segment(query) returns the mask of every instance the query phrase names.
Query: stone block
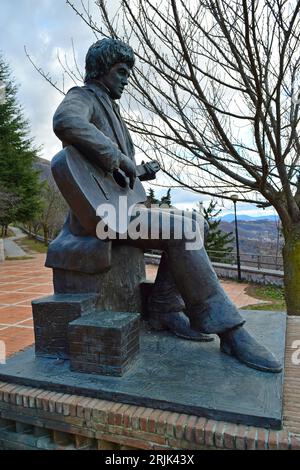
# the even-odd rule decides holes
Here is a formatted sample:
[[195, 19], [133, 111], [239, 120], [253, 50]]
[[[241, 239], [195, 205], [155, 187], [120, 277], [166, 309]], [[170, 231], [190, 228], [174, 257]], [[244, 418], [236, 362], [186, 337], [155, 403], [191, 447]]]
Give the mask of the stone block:
[[53, 295], [32, 301], [32, 306], [35, 337], [35, 350], [37, 356], [69, 358], [69, 350], [67, 337], [68, 323], [94, 310], [96, 302], [97, 296], [93, 294], [61, 294], [59, 295]]
[[71, 322], [68, 327], [68, 333], [71, 370], [88, 373], [104, 375], [120, 376], [124, 374], [128, 369], [139, 352], [139, 313], [133, 313], [106, 311], [97, 311], [77, 319]]
[[54, 292], [57, 294], [66, 294], [93, 293], [97, 294], [97, 307], [98, 311], [105, 310], [131, 312], [141, 312], [142, 304], [140, 284], [146, 279], [144, 258], [143, 251], [138, 248], [125, 245], [113, 246], [112, 250], [111, 263], [110, 268], [98, 273], [91, 274], [72, 270], [60, 269], [53, 269], [53, 278]]

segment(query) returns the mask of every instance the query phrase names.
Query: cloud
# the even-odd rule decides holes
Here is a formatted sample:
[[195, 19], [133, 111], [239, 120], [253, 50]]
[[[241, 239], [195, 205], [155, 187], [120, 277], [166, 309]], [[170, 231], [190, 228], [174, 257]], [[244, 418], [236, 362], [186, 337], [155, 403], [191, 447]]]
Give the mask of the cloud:
[[[63, 97], [41, 77], [34, 69], [25, 55], [24, 46], [26, 47], [37, 66], [42, 68], [45, 72], [49, 72], [54, 79], [62, 83], [62, 72], [57, 59], [58, 50], [61, 57], [72, 57], [72, 49], [71, 40], [73, 36], [77, 50], [77, 56], [80, 69], [84, 70], [84, 58], [87, 49], [94, 39], [92, 33], [66, 4], [64, 0], [11, 0], [1, 5], [0, 34], [1, 51], [5, 59], [9, 64], [18, 87], [18, 99], [24, 110], [24, 114], [29, 121], [31, 129], [31, 134], [37, 146], [43, 146], [41, 156], [49, 160], [61, 148], [61, 144], [54, 135], [52, 129], [52, 117], [56, 108]], [[70, 80], [66, 80], [66, 89], [73, 85]]]

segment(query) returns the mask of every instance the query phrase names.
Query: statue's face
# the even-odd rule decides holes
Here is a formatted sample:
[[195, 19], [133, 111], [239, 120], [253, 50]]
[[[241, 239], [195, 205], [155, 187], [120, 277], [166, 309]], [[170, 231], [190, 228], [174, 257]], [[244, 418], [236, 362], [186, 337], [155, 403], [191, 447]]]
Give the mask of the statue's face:
[[110, 69], [108, 73], [100, 78], [99, 81], [105, 85], [109, 89], [112, 99], [120, 99], [124, 89], [128, 84], [128, 79], [130, 75], [131, 71], [130, 67], [124, 63], [117, 63]]

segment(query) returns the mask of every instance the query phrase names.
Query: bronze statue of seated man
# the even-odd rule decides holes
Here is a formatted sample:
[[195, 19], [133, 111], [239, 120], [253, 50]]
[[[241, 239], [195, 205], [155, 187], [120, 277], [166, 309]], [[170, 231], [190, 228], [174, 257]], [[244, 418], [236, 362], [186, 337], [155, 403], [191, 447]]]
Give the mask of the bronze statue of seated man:
[[[157, 330], [166, 329], [177, 335], [191, 340], [204, 341], [212, 340], [209, 334], [217, 334], [220, 338], [221, 351], [232, 356], [250, 367], [269, 372], [280, 372], [282, 367], [272, 353], [256, 341], [245, 328], [244, 320], [234, 305], [229, 299], [220, 284], [202, 244], [195, 249], [189, 249], [188, 245], [195, 236], [198, 229], [193, 223], [189, 225], [185, 214], [170, 213], [168, 217], [171, 228], [169, 237], [165, 238], [163, 223], [164, 215], [160, 209], [156, 209], [156, 217], [153, 217], [153, 209], [140, 206], [138, 211], [140, 228], [139, 235], [132, 236], [129, 226], [126, 232], [113, 237], [112, 244], [128, 244], [142, 248], [143, 250], [156, 249], [162, 250], [163, 254], [149, 303], [150, 324]], [[131, 47], [118, 40], [112, 39], [102, 39], [91, 46], [86, 57], [86, 73], [84, 86], [71, 88], [54, 114], [54, 132], [62, 142], [64, 147], [71, 146], [81, 153], [90, 165], [110, 175], [119, 170], [128, 178], [129, 184], [128, 192], [133, 191], [137, 184], [137, 168], [134, 156], [134, 146], [128, 130], [121, 116], [116, 100], [120, 99], [134, 66], [134, 53]], [[97, 231], [87, 213], [81, 201], [84, 195], [74, 192], [69, 180], [69, 195], [68, 202], [77, 219], [77, 233], [95, 237]], [[189, 229], [183, 231], [181, 239], [174, 235], [176, 224], [186, 225]], [[143, 180], [152, 179], [156, 174], [146, 165]], [[66, 233], [75, 234], [70, 216]], [[99, 187], [104, 197], [108, 196], [98, 180]], [[73, 192], [77, 197], [73, 205]], [[156, 237], [151, 237], [151, 233], [156, 233]], [[143, 230], [145, 224], [147, 229]]]

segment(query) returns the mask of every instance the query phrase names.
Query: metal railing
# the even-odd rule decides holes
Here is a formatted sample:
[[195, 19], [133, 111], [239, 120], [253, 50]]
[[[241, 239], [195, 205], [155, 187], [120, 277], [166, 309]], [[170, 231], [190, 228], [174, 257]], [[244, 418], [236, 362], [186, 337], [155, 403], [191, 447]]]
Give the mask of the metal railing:
[[[242, 266], [254, 267], [258, 269], [283, 270], [283, 260], [281, 255], [249, 253], [240, 253], [240, 260]], [[216, 262], [228, 264], [233, 265], [237, 265], [237, 256], [236, 252], [226, 253], [228, 252], [220, 251], [208, 250], [207, 252], [212, 262]]]
[[[258, 269], [283, 270], [283, 260], [281, 255], [270, 255], [251, 253], [240, 253], [241, 267], [245, 266], [250, 267], [254, 267]], [[237, 265], [237, 255], [235, 251], [233, 251], [230, 253], [223, 251], [207, 250], [208, 256], [212, 262], [220, 263], [224, 263], [230, 265]], [[22, 230], [32, 237], [44, 243], [44, 237], [36, 234], [31, 233], [26, 229], [22, 226]], [[160, 255], [162, 251], [158, 250], [147, 250], [147, 253], [155, 255]]]

